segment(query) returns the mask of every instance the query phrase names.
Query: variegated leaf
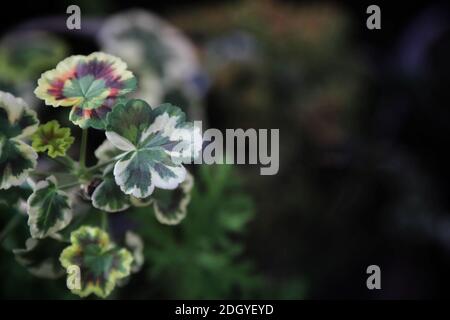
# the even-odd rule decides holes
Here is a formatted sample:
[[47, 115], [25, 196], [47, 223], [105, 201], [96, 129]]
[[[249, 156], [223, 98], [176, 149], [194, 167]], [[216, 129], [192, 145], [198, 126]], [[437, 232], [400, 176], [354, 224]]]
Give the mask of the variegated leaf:
[[118, 185], [116, 184], [113, 173], [113, 167], [109, 165], [105, 170], [102, 181], [95, 189], [92, 195], [92, 203], [95, 208], [108, 212], [117, 212], [125, 210], [130, 207], [130, 203], [129, 196], [123, 193]]
[[170, 225], [175, 225], [181, 222], [186, 217], [187, 211], [187, 207], [191, 198], [190, 194], [193, 186], [193, 176], [188, 173], [185, 181], [179, 185], [179, 187], [174, 190], [166, 190], [158, 189], [152, 196], [154, 209], [156, 218], [160, 223]]
[[83, 128], [92, 127], [98, 129], [104, 129], [105, 125], [106, 116], [122, 96], [131, 92], [136, 89], [136, 80], [133, 74], [127, 70], [127, 65], [119, 58], [100, 52], [96, 52], [86, 56], [76, 55], [68, 58], [60, 62], [55, 69], [45, 72], [38, 81], [38, 86], [35, 91], [36, 96], [45, 101], [46, 104], [55, 107], [63, 106], [72, 107], [70, 115], [70, 120], [75, 124]]
[[21, 140], [36, 132], [39, 122], [34, 111], [30, 109], [22, 99], [14, 97], [11, 94], [0, 91], [0, 189], [5, 189], [22, 184], [28, 176], [29, 172], [35, 168], [37, 160], [37, 155], [35, 151]]
[[141, 100], [131, 100], [125, 104], [119, 104], [107, 117], [108, 124], [106, 134], [109, 141], [116, 147], [124, 152], [115, 165], [114, 170], [115, 180], [123, 192], [138, 198], [144, 198], [151, 195], [155, 187], [163, 189], [175, 189], [186, 177], [186, 170], [182, 164], [186, 159], [195, 157], [201, 149], [201, 137], [200, 130], [189, 123], [185, 123], [185, 114], [177, 107], [169, 104], [165, 104], [153, 109], [145, 102]]
[[107, 233], [96, 227], [84, 226], [71, 233], [71, 241], [72, 245], [63, 250], [60, 256], [60, 262], [64, 268], [68, 268], [74, 265], [79, 267], [81, 279], [81, 288], [75, 288], [71, 289], [72, 293], [85, 297], [93, 293], [98, 296], [104, 298], [108, 296], [116, 286], [117, 281], [128, 276], [130, 274], [133, 257], [129, 251], [123, 248], [118, 248], [111, 242]]
[[29, 218], [28, 223], [31, 235], [34, 238], [44, 238], [61, 230], [69, 224], [72, 218], [71, 205], [69, 197], [66, 192], [59, 190], [54, 176], [50, 176], [46, 180], [38, 182], [33, 192], [27, 201]]
[[35, 168], [37, 163], [37, 154], [30, 146], [19, 140], [15, 139], [7, 139], [3, 137], [0, 137], [0, 175], [1, 173], [0, 189], [7, 189], [13, 186], [18, 186], [24, 183], [29, 174], [29, 172]]

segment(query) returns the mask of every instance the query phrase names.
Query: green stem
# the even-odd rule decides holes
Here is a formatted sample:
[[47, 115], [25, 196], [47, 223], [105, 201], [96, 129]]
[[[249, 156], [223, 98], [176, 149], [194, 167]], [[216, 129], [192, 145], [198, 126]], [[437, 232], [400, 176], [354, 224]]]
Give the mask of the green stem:
[[70, 157], [66, 155], [65, 154], [62, 158], [73, 168], [75, 168], [75, 161]]
[[73, 173], [69, 172], [46, 172], [35, 170], [30, 173], [32, 175], [38, 176], [42, 176], [46, 177], [51, 175], [60, 176], [75, 176]]
[[17, 226], [20, 221], [21, 216], [17, 211], [16, 213], [10, 220], [0, 234], [0, 243], [4, 242], [3, 241], [12, 230]]
[[108, 227], [108, 219], [107, 215], [105, 211], [102, 211], [101, 214], [101, 229], [105, 231], [107, 231]]
[[60, 186], [59, 189], [63, 190], [64, 189], [69, 189], [69, 188], [82, 184], [78, 181], [73, 181], [75, 182], [68, 183]]
[[[31, 172], [31, 175], [42, 176], [46, 177], [50, 175], [50, 174], [46, 172], [42, 172], [38, 171], [34, 170], [36, 171]], [[54, 172], [53, 174], [55, 174]]]
[[[66, 161], [65, 158], [61, 157], [54, 158], [50, 157], [48, 157], [52, 160], [65, 167], [69, 169], [73, 169], [72, 168], [71, 162]], [[74, 161], [72, 160], [71, 160], [72, 162]]]
[[118, 160], [115, 158], [114, 158], [102, 163], [100, 163], [98, 164], [93, 166], [86, 169], [86, 172], [90, 173], [95, 172], [95, 171], [104, 167]]
[[80, 151], [80, 157], [79, 161], [81, 169], [85, 169], [86, 167], [86, 153], [87, 145], [88, 133], [88, 129], [82, 129], [82, 137]]

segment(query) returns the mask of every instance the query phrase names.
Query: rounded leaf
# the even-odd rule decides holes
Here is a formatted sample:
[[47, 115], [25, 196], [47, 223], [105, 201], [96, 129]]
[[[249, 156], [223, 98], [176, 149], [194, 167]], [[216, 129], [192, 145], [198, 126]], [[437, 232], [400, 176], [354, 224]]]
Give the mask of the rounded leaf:
[[45, 101], [46, 104], [56, 107], [63, 106], [71, 106], [70, 120], [77, 125], [83, 128], [91, 127], [99, 129], [104, 129], [105, 125], [106, 116], [117, 102], [118, 98], [136, 89], [136, 80], [132, 73], [127, 70], [127, 65], [119, 58], [100, 52], [96, 52], [86, 56], [76, 55], [68, 58], [60, 62], [55, 69], [45, 72], [38, 81], [38, 86], [35, 91], [36, 96]]
[[123, 193], [120, 188], [116, 183], [114, 177], [112, 167], [108, 167], [105, 171], [103, 178], [101, 183], [97, 186], [92, 195], [92, 203], [95, 208], [108, 212], [117, 212], [126, 210], [130, 207], [130, 203], [129, 196]]
[[195, 145], [201, 145], [201, 134], [192, 124], [185, 122], [185, 114], [177, 107], [166, 103], [152, 110], [143, 100], [131, 100], [127, 103], [120, 105], [109, 114], [106, 135], [109, 141], [118, 148], [125, 151], [116, 163], [114, 169], [115, 181], [123, 192], [138, 198], [145, 198], [151, 195], [155, 187], [173, 190], [186, 179], [186, 170], [181, 163], [180, 159], [186, 159], [186, 151], [191, 154], [193, 150], [200, 150]]
[[111, 242], [107, 233], [96, 227], [84, 226], [71, 233], [71, 241], [72, 245], [63, 250], [60, 256], [60, 261], [64, 269], [74, 265], [80, 268], [81, 283], [81, 288], [71, 289], [72, 293], [85, 297], [93, 293], [98, 296], [104, 298], [108, 296], [114, 288], [118, 280], [126, 277], [130, 274], [133, 257], [129, 251], [123, 248], [118, 248]]

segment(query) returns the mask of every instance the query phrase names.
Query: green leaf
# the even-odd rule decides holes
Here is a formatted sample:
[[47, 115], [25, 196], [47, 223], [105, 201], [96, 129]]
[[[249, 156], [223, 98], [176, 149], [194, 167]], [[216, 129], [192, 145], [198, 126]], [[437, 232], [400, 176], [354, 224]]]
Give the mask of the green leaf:
[[108, 115], [107, 122], [106, 136], [113, 145], [124, 152], [115, 165], [114, 170], [115, 181], [123, 192], [138, 198], [145, 198], [151, 195], [155, 187], [173, 190], [186, 179], [186, 170], [181, 162], [195, 157], [201, 149], [201, 136], [199, 128], [194, 128], [193, 124], [185, 122], [185, 115], [180, 108], [166, 103], [153, 110], [145, 101], [132, 99], [125, 104], [120, 104]]
[[193, 186], [193, 177], [188, 173], [186, 180], [180, 184], [178, 188], [174, 190], [165, 190], [159, 189], [152, 195], [155, 214], [158, 221], [163, 224], [171, 225], [175, 225], [181, 222], [186, 217], [187, 211], [187, 207], [191, 198], [190, 194]]
[[92, 195], [92, 203], [95, 208], [108, 212], [117, 212], [125, 210], [130, 207], [130, 203], [129, 196], [123, 193], [119, 187], [116, 183], [114, 179], [113, 171], [113, 167], [109, 165], [105, 170], [103, 177], [102, 182], [97, 186]]
[[77, 289], [71, 289], [72, 293], [85, 297], [93, 293], [98, 296], [104, 298], [108, 296], [114, 288], [118, 280], [127, 277], [130, 273], [133, 257], [129, 251], [123, 248], [118, 248], [111, 242], [107, 233], [96, 227], [83, 226], [71, 233], [71, 241], [72, 245], [63, 250], [60, 256], [60, 261], [62, 265], [66, 269], [73, 265], [79, 266], [81, 273], [81, 288]]
[[61, 277], [65, 273], [59, 262], [59, 255], [66, 245], [64, 243], [49, 237], [41, 240], [31, 238], [27, 239], [25, 245], [25, 249], [13, 249], [13, 252], [17, 261], [22, 265], [27, 268], [29, 272], [35, 276], [43, 278], [54, 279]]
[[33, 134], [32, 139], [32, 145], [33, 149], [39, 152], [47, 152], [50, 157], [55, 158], [59, 156], [65, 156], [66, 152], [73, 143], [75, 139], [71, 136], [71, 132], [70, 128], [61, 128], [59, 122], [55, 120], [53, 120], [43, 125], [39, 126], [37, 131]]
[[33, 193], [28, 199], [28, 216], [29, 214], [28, 224], [30, 227], [30, 233], [33, 238], [44, 238], [61, 230], [69, 224], [72, 218], [71, 206], [69, 196], [63, 191], [57, 188], [55, 176], [50, 176], [46, 180], [38, 182]]
[[60, 62], [55, 69], [44, 72], [38, 82], [38, 86], [35, 91], [36, 96], [45, 101], [46, 104], [54, 107], [65, 106], [72, 107], [69, 118], [72, 122], [82, 128], [92, 127], [98, 129], [104, 129], [105, 125], [106, 115], [110, 112], [121, 97], [135, 90], [136, 86], [136, 79], [132, 73], [128, 71], [126, 63], [120, 59], [111, 55], [100, 52], [96, 52], [86, 56], [76, 55], [68, 58]]
[[39, 123], [36, 117], [36, 113], [30, 109], [22, 99], [14, 97], [11, 94], [0, 91], [0, 189], [7, 189], [13, 186], [17, 186], [22, 184], [28, 176], [29, 172], [35, 168], [37, 161], [37, 155], [35, 151], [21, 140], [34, 133]]

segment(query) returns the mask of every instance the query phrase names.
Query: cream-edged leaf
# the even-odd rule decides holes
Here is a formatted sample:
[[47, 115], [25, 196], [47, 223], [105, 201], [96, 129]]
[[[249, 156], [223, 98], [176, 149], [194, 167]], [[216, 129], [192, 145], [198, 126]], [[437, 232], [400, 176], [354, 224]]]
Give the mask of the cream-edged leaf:
[[59, 190], [54, 176], [50, 176], [45, 180], [38, 182], [33, 192], [27, 201], [28, 209], [28, 224], [30, 228], [30, 233], [33, 238], [44, 238], [61, 230], [69, 224], [72, 218], [71, 204], [70, 199], [67, 193], [61, 190]]

